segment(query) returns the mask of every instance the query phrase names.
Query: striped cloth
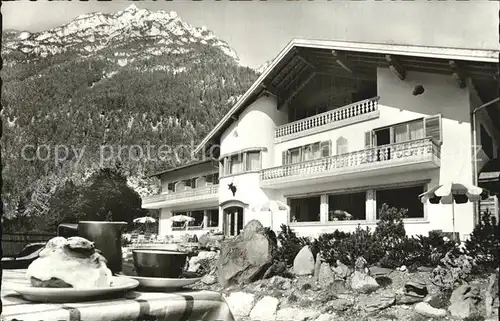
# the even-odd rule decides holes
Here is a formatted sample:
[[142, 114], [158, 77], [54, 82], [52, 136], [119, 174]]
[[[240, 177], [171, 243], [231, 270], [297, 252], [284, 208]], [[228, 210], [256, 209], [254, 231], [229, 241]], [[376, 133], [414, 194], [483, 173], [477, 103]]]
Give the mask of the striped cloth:
[[1, 291], [3, 307], [1, 321], [53, 321], [109, 321], [120, 320], [151, 321], [155, 320], [204, 321], [235, 321], [232, 314], [222, 295], [216, 292], [185, 289], [179, 292], [151, 292], [129, 291], [122, 297], [105, 300], [62, 304], [58, 303], [33, 303], [24, 299], [15, 291], [16, 286], [28, 284], [25, 274], [25, 270], [4, 270]]

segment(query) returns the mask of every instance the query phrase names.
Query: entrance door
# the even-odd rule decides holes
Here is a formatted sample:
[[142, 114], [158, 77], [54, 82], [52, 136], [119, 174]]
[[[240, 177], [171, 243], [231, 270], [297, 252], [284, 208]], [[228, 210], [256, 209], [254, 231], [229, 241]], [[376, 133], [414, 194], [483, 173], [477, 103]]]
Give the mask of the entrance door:
[[224, 234], [227, 236], [234, 236], [238, 235], [243, 228], [243, 224], [244, 220], [243, 215], [243, 208], [241, 207], [234, 206], [224, 209]]

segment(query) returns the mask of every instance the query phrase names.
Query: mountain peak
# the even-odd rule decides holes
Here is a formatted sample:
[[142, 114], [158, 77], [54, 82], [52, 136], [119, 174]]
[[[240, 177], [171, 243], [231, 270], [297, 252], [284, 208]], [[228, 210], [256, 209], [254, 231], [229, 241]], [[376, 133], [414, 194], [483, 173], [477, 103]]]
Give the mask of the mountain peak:
[[237, 62], [239, 61], [237, 54], [226, 42], [219, 39], [209, 29], [195, 27], [181, 20], [174, 11], [153, 11], [138, 8], [134, 3], [122, 10], [111, 14], [99, 12], [87, 13], [79, 16], [69, 23], [49, 30], [33, 33], [26, 32], [17, 34], [13, 33], [7, 34], [8, 38], [2, 44], [2, 54], [18, 53], [14, 56], [19, 58], [19, 52], [33, 58], [50, 56], [68, 52], [85, 56], [126, 47], [130, 50], [138, 52], [147, 48], [158, 53], [167, 53], [168, 49], [179, 53], [188, 52], [198, 45], [217, 47]]
[[131, 5], [124, 10], [124, 11], [131, 12], [135, 12], [139, 10], [139, 9], [135, 4], [131, 4]]

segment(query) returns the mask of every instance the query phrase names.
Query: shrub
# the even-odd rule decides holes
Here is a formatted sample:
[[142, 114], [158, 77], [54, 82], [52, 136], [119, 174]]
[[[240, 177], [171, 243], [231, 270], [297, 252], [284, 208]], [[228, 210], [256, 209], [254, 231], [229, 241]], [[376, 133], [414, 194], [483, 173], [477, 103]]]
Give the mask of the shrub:
[[488, 211], [482, 215], [481, 221], [474, 229], [470, 236], [470, 239], [466, 241], [466, 249], [475, 259], [478, 265], [487, 270], [496, 268], [500, 264], [499, 257], [500, 235], [499, 226], [496, 218]]
[[394, 268], [399, 267], [403, 265], [410, 266], [415, 265], [419, 261], [420, 253], [420, 249], [419, 242], [414, 238], [404, 236], [399, 238], [394, 238], [391, 243], [385, 245], [385, 253], [384, 257], [380, 261], [380, 266], [388, 268]]
[[381, 207], [379, 211], [379, 219], [374, 233], [376, 237], [380, 239], [384, 243], [391, 243], [391, 241], [400, 239], [406, 237], [406, 232], [404, 226], [403, 220], [407, 215], [408, 209], [402, 209], [392, 208], [384, 203]]
[[419, 251], [419, 255], [418, 259], [416, 263], [422, 266], [437, 266], [449, 251], [450, 252], [454, 253], [458, 252], [457, 242], [450, 240], [445, 240], [444, 236], [441, 232], [437, 231], [430, 231], [428, 236], [424, 236], [422, 235], [416, 236], [416, 240], [418, 243]]
[[354, 267], [356, 259], [359, 257], [363, 257], [367, 260], [368, 264], [372, 264], [378, 262], [384, 254], [374, 235], [369, 228], [362, 229], [359, 225], [353, 233], [346, 233], [338, 231], [338, 230], [333, 233], [325, 234], [321, 235], [315, 242], [315, 247], [319, 248], [319, 252], [324, 260], [332, 265], [336, 263], [337, 260], [347, 265]]
[[311, 241], [307, 238], [299, 237], [293, 232], [289, 226], [282, 224], [281, 227], [281, 231], [277, 237], [280, 244], [277, 253], [277, 260], [280, 261], [286, 262], [287, 265], [292, 265], [295, 258], [298, 253], [303, 247], [307, 245], [311, 245]]

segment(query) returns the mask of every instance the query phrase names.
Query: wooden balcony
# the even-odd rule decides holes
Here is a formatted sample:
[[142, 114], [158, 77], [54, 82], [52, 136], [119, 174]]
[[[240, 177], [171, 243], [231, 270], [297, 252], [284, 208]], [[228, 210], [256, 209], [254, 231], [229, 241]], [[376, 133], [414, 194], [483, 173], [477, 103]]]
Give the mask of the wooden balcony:
[[264, 188], [280, 188], [296, 186], [309, 182], [317, 183], [350, 179], [418, 170], [436, 168], [440, 167], [440, 148], [431, 137], [386, 145], [344, 154], [321, 158], [313, 160], [265, 169], [260, 172], [260, 185]]
[[361, 101], [342, 107], [326, 112], [296, 121], [277, 127], [275, 131], [275, 142], [278, 143], [332, 129], [345, 126], [379, 117], [378, 103], [379, 97], [375, 97]]
[[177, 192], [173, 192], [149, 196], [142, 199], [142, 208], [151, 209], [155, 209], [167, 207], [172, 208], [181, 208], [185, 206], [195, 207], [200, 206], [210, 206], [218, 204], [218, 192], [219, 184], [215, 185], [211, 185]]

